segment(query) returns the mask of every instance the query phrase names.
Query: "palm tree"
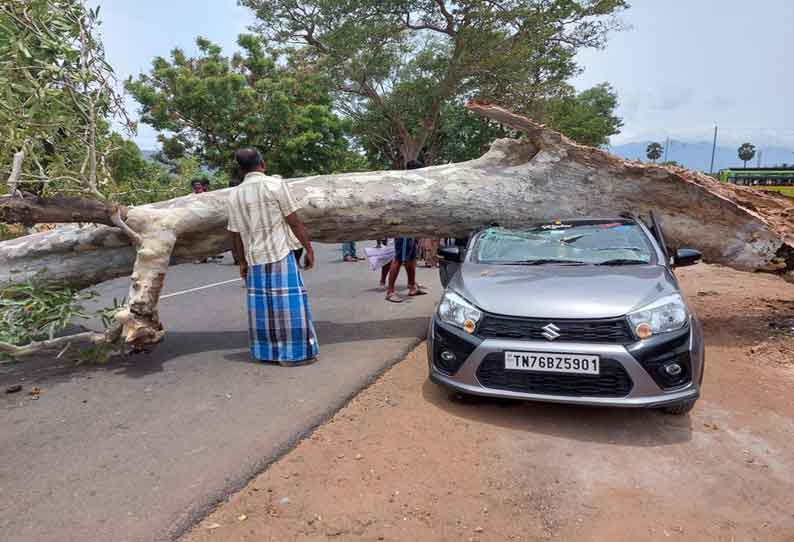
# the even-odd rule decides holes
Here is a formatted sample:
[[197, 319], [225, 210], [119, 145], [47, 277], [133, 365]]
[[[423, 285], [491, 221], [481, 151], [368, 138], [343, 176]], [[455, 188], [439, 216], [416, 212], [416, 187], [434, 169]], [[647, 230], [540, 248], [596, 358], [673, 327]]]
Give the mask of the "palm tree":
[[756, 151], [756, 147], [752, 144], [748, 142], [744, 142], [738, 149], [738, 156], [744, 163], [744, 167], [747, 168], [747, 162], [753, 159], [755, 155]]
[[661, 144], [657, 142], [652, 142], [647, 146], [646, 150], [646, 154], [647, 158], [651, 160], [655, 163], [662, 155], [663, 151], [663, 148]]

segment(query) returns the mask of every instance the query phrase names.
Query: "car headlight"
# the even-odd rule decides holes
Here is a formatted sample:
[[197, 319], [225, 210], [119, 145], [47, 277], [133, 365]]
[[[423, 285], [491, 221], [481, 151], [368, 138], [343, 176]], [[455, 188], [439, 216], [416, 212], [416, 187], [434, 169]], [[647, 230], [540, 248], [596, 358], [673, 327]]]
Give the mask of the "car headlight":
[[469, 333], [474, 333], [477, 324], [482, 316], [482, 312], [476, 308], [457, 293], [450, 291], [446, 291], [442, 298], [438, 308], [438, 314], [441, 321], [453, 325], [462, 329]]
[[676, 293], [659, 299], [641, 309], [628, 314], [629, 321], [636, 336], [642, 340], [655, 334], [673, 331], [681, 328], [686, 324], [689, 314], [681, 296]]

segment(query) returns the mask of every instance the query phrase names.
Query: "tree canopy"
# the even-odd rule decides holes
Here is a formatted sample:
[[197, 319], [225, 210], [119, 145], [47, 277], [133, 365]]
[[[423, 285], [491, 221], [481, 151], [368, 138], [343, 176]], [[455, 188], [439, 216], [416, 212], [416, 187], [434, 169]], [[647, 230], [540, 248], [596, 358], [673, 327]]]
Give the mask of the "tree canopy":
[[197, 38], [198, 56], [189, 58], [181, 49], [174, 49], [169, 59], [155, 58], [150, 72], [127, 82], [127, 88], [141, 105], [141, 121], [171, 135], [161, 135], [164, 153], [170, 158], [191, 155], [210, 168], [233, 170], [233, 150], [245, 146], [255, 146], [261, 150], [271, 172], [287, 176], [332, 172], [349, 156], [345, 121], [334, 114], [330, 96], [324, 80], [310, 65], [265, 49], [260, 39], [251, 35], [241, 35], [237, 41], [242, 51], [230, 57], [223, 55], [220, 47], [203, 38]]
[[[428, 165], [469, 160], [481, 156], [495, 139], [517, 136], [516, 132], [506, 129], [497, 123], [469, 112], [461, 99], [452, 99], [443, 105], [435, 130], [427, 139], [420, 155], [421, 159]], [[609, 141], [609, 137], [618, 133], [623, 123], [616, 113], [618, 103], [616, 94], [610, 85], [604, 83], [582, 92], [548, 100], [546, 106], [545, 123], [582, 144], [594, 146], [605, 146]], [[353, 131], [373, 167], [402, 168], [399, 136], [377, 108], [367, 107], [353, 117]], [[411, 92], [394, 91], [389, 98], [394, 106], [407, 113], [417, 110], [411, 106], [413, 97], [427, 89], [412, 87]]]
[[654, 162], [662, 157], [663, 152], [663, 148], [661, 144], [657, 142], [652, 142], [647, 146], [646, 150], [646, 154], [647, 158]]
[[[389, 123], [389, 137], [396, 142], [401, 163], [417, 158], [437, 131], [445, 106], [454, 99], [476, 98], [495, 101], [519, 112], [542, 118], [550, 99], [571, 93], [566, 81], [577, 72], [575, 53], [583, 48], [604, 46], [608, 32], [621, 26], [614, 16], [627, 6], [623, 0], [569, 0], [554, 2], [539, 0], [475, 0], [459, 1], [431, 0], [239, 0], [242, 4], [254, 10], [260, 22], [258, 29], [269, 43], [300, 48], [300, 53], [330, 77], [339, 107], [355, 118], [382, 119]], [[357, 130], [361, 134], [367, 122]]]
[[581, 144], [598, 147], [606, 145], [609, 141], [609, 137], [618, 133], [623, 122], [615, 113], [618, 103], [617, 95], [613, 88], [607, 83], [604, 83], [583, 91], [576, 95], [566, 96], [549, 102], [550, 116], [548, 124]]
[[110, 144], [110, 120], [115, 118], [132, 127], [123, 110], [121, 99], [115, 88], [113, 70], [105, 59], [104, 49], [97, 35], [99, 8], [88, 9], [78, 0], [17, 0], [0, 4], [0, 87], [6, 90], [0, 96], [0, 164], [10, 172], [14, 154], [25, 159], [16, 177], [15, 187], [36, 192], [85, 192], [101, 198], [111, 190], [112, 185], [105, 159], [114, 150]]
[[746, 167], [748, 161], [752, 160], [756, 153], [756, 147], [751, 143], [745, 142], [737, 149], [737, 153], [740, 160], [744, 161], [744, 167]]

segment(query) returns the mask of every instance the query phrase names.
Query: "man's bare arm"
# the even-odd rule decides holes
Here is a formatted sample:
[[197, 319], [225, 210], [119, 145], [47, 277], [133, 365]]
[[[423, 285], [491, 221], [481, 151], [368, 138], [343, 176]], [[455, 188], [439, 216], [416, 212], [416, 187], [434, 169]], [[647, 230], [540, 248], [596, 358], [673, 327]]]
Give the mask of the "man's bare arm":
[[244, 246], [241, 237], [239, 233], [230, 231], [229, 236], [232, 252], [236, 261], [239, 262], [240, 270], [240, 274], [243, 279], [245, 279], [247, 275], [247, 263], [245, 255]]
[[297, 213], [293, 213], [284, 218], [292, 230], [296, 237], [300, 242], [306, 251], [305, 269], [311, 269], [314, 265], [314, 254], [312, 245], [304, 226]]

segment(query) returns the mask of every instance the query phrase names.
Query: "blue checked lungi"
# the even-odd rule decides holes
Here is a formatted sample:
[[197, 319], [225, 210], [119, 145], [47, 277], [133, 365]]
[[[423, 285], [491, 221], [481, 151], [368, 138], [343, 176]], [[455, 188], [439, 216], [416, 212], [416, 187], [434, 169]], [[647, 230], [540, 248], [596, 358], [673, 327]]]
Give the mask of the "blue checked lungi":
[[313, 358], [319, 354], [319, 348], [306, 290], [294, 257], [291, 253], [283, 259], [277, 262], [253, 266], [249, 267], [247, 277], [250, 346], [251, 354], [255, 359], [263, 361], [299, 361]]

